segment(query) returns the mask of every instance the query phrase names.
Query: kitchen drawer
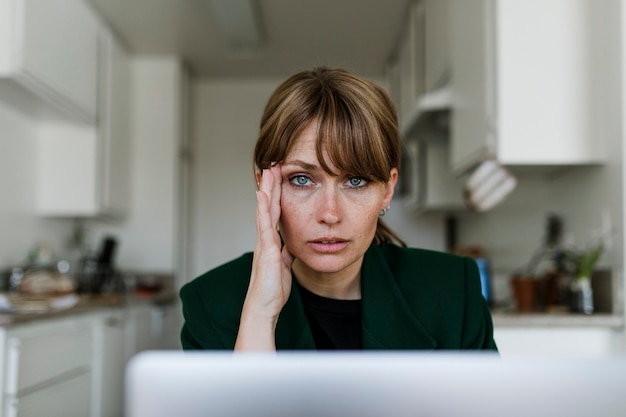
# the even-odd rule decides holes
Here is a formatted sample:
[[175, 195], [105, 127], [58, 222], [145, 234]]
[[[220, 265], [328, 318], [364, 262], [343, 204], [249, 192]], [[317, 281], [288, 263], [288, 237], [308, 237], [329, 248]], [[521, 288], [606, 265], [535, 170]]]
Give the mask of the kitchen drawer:
[[88, 372], [65, 381], [28, 394], [18, 398], [8, 399], [6, 417], [39, 417], [43, 416], [50, 417], [90, 416], [90, 404], [91, 378]]
[[35, 326], [17, 330], [9, 333], [7, 338], [6, 389], [6, 395], [20, 396], [41, 388], [90, 371], [92, 352], [92, 329], [86, 324], [77, 319], [55, 323], [49, 323], [45, 326]]

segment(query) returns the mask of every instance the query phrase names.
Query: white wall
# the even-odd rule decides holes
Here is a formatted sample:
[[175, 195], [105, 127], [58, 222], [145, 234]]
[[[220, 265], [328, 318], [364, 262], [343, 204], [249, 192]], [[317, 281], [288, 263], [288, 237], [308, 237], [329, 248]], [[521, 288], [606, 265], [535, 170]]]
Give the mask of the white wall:
[[28, 250], [37, 242], [48, 242], [55, 254], [63, 253], [70, 231], [69, 221], [44, 219], [38, 217], [35, 212], [36, 188], [36, 173], [37, 133], [35, 120], [27, 115], [0, 101], [0, 269], [25, 262]]
[[182, 204], [179, 194], [180, 187], [179, 178], [180, 147], [182, 142], [182, 119], [184, 109], [181, 105], [184, 84], [184, 68], [178, 58], [164, 56], [160, 57], [134, 57], [131, 61], [132, 80], [131, 109], [131, 168], [129, 214], [120, 222], [89, 221], [87, 226], [92, 236], [93, 243], [98, 245], [105, 234], [110, 234], [118, 238], [119, 244], [116, 254], [116, 264], [120, 269], [141, 272], [171, 273], [178, 269], [178, 224], [179, 208]]
[[194, 276], [252, 249], [255, 241], [255, 185], [253, 173], [252, 152], [258, 130], [258, 125], [265, 102], [277, 84], [277, 80], [203, 80], [191, 84], [191, 144], [193, 151], [191, 201], [191, 275]]
[[[194, 276], [253, 249], [256, 238], [255, 225], [255, 201], [252, 153], [258, 132], [259, 121], [267, 99], [281, 80], [211, 80], [198, 80], [192, 84], [192, 110], [191, 133], [193, 150], [191, 226], [191, 271]], [[443, 249], [443, 227], [441, 215], [429, 215], [416, 218], [405, 208], [400, 200], [394, 200], [390, 211], [384, 219], [411, 245], [439, 249]]]

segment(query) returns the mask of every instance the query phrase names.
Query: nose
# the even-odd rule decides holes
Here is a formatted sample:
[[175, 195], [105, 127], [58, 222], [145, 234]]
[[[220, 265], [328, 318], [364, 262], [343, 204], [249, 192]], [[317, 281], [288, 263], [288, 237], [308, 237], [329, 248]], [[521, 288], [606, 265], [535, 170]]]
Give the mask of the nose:
[[319, 194], [317, 203], [317, 218], [320, 223], [333, 224], [340, 222], [340, 211], [337, 191], [332, 187], [328, 187]]

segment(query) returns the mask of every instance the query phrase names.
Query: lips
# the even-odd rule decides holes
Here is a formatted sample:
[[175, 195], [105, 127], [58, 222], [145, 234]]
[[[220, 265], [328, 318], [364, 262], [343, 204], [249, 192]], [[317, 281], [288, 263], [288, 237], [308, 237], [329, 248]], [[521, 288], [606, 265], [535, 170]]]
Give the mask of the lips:
[[315, 251], [323, 253], [333, 253], [338, 252], [344, 249], [348, 245], [348, 241], [344, 239], [332, 237], [323, 237], [325, 238], [316, 239], [309, 242], [309, 244]]

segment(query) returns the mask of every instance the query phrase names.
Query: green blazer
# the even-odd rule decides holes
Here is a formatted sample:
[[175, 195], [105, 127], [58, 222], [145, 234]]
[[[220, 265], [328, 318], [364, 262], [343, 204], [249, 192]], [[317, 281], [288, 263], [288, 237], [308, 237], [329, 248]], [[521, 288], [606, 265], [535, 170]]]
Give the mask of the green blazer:
[[[481, 294], [479, 273], [475, 262], [470, 258], [422, 249], [404, 248], [391, 244], [381, 245], [372, 244], [364, 256], [361, 277], [363, 349], [431, 350], [440, 349], [480, 349], [497, 350], [493, 337], [493, 326], [489, 309]], [[181, 341], [183, 349], [212, 349], [233, 350], [236, 339], [242, 307], [248, 286], [252, 262], [252, 253], [247, 253], [239, 258], [211, 270], [185, 285], [180, 292], [185, 322], [181, 332]], [[316, 349], [299, 293], [298, 285], [294, 282], [290, 296], [278, 319], [275, 338], [277, 350]]]

